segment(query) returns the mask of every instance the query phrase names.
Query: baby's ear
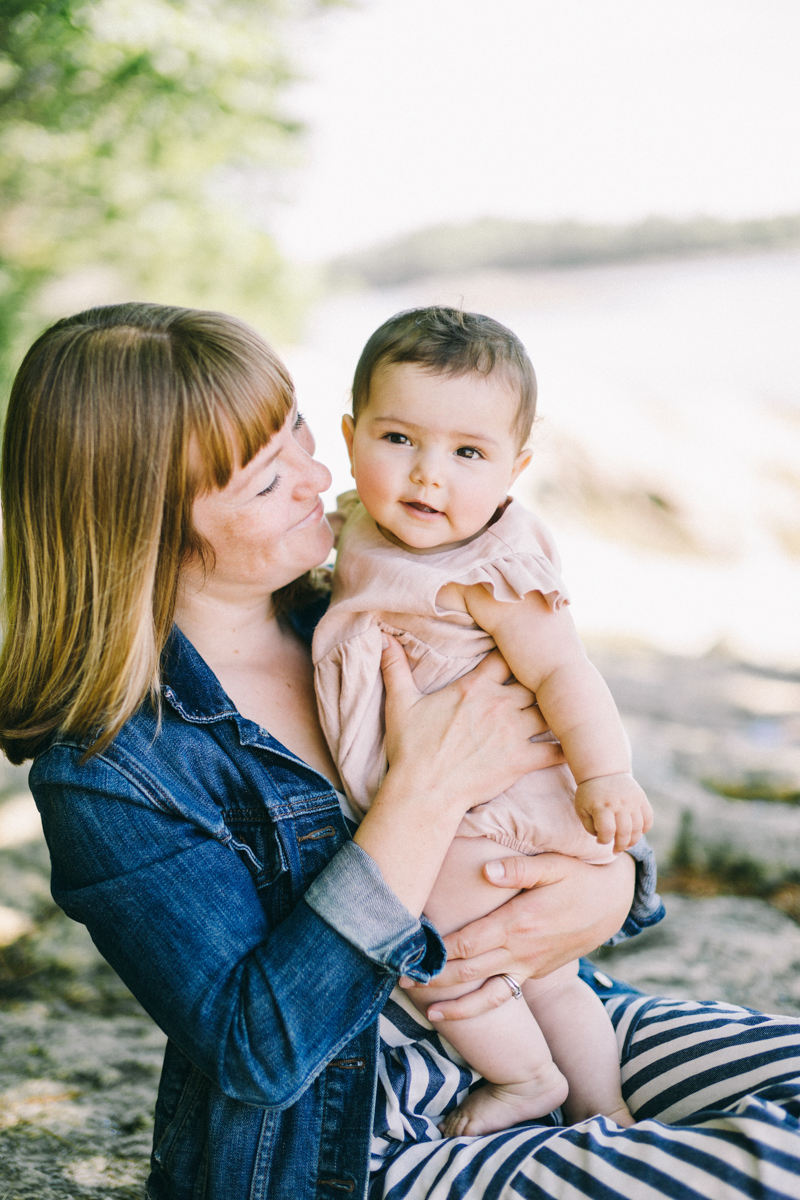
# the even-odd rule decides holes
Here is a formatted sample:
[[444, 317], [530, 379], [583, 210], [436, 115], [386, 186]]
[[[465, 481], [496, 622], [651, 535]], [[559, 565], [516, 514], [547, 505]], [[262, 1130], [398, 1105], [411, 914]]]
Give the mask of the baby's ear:
[[342, 432], [347, 446], [351, 467], [351, 474], [354, 474], [353, 450], [354, 434], [354, 420], [352, 416], [348, 414], [342, 418]]
[[533, 450], [527, 447], [519, 452], [512, 468], [510, 483], [511, 485], [529, 465], [532, 458]]

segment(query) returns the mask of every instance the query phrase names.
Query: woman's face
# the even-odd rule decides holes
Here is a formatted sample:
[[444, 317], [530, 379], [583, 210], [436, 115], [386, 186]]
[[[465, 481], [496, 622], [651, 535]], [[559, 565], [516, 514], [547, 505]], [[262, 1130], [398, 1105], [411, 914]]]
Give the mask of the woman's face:
[[[330, 487], [332, 480], [328, 469], [313, 458], [315, 446], [313, 436], [294, 407], [282, 427], [245, 467], [236, 466], [227, 486], [198, 496], [193, 505], [193, 519], [196, 530], [212, 546], [216, 562], [199, 589], [233, 598], [251, 593], [255, 598], [270, 594], [327, 559], [334, 538], [324, 516], [320, 494]], [[187, 567], [187, 573], [199, 582], [203, 575], [196, 562]]]

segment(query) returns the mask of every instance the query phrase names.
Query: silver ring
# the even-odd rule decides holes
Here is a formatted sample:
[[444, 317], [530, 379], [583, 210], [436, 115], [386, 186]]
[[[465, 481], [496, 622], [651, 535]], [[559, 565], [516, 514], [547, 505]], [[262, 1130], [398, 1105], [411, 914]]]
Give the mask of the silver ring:
[[506, 982], [511, 990], [513, 999], [521, 999], [523, 995], [520, 984], [513, 976], [506, 974], [502, 974], [500, 977]]

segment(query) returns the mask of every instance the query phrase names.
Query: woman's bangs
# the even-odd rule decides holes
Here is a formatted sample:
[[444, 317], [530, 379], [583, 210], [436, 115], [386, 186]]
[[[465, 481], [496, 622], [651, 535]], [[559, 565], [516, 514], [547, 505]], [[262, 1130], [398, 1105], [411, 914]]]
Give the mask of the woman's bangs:
[[197, 452], [196, 461], [203, 464], [197, 490], [203, 491], [213, 488], [225, 488], [236, 466], [245, 467], [282, 427], [294, 404], [294, 390], [290, 379], [286, 373], [270, 364], [258, 364], [258, 369], [236, 372], [235, 378], [228, 377], [217, 381], [212, 393], [195, 413], [199, 420], [194, 421], [193, 437]]

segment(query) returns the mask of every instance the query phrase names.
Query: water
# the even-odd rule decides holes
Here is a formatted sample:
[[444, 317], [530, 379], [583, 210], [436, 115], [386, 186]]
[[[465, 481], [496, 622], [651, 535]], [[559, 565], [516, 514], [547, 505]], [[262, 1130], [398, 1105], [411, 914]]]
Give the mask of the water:
[[718, 643], [750, 660], [787, 667], [800, 664], [800, 251], [518, 274], [490, 273], [420, 282], [403, 288], [357, 292], [325, 299], [312, 314], [305, 343], [286, 352], [304, 409], [318, 438], [319, 454], [334, 471], [334, 494], [352, 485], [339, 427], [355, 362], [366, 338], [390, 314], [413, 305], [442, 302], [487, 312], [512, 327], [526, 343], [539, 375], [541, 419], [534, 432], [535, 461], [514, 489], [522, 500], [542, 512], [556, 533], [578, 625], [585, 634], [640, 639], [668, 652], [703, 653]]

